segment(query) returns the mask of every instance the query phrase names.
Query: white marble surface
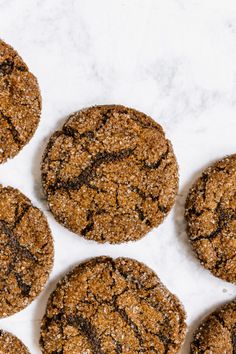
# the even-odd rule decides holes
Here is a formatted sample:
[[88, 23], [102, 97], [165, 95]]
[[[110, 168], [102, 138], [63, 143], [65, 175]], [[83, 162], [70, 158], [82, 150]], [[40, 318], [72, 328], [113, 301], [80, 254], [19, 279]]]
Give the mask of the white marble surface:
[[[48, 296], [57, 281], [70, 267], [91, 256], [104, 255], [132, 257], [144, 262], [154, 269], [168, 288], [179, 296], [187, 311], [189, 330], [186, 341], [181, 353], [187, 354], [192, 332], [202, 317], [218, 305], [235, 297], [236, 287], [218, 279], [202, 268], [192, 253], [186, 238], [183, 216], [183, 207], [187, 191], [194, 179], [206, 165], [219, 158], [236, 151], [236, 0], [137, 0], [0, 0], [0, 36], [17, 49], [39, 80], [43, 98], [43, 110], [40, 125], [34, 137], [18, 156], [0, 167], [0, 182], [18, 188], [33, 200], [35, 204], [46, 212], [55, 240], [55, 265], [45, 291], [24, 311], [0, 321], [0, 328], [8, 330], [19, 336], [30, 349], [32, 354], [41, 353], [38, 344], [40, 320], [43, 314]], [[42, 152], [51, 133], [62, 124], [68, 114], [85, 106], [105, 103], [119, 103], [133, 107], [149, 114], [160, 123], [173, 143], [180, 168], [180, 188], [176, 205], [164, 223], [140, 241], [116, 246], [102, 245], [87, 241], [71, 233], [57, 223], [48, 211], [41, 189], [39, 172]]]

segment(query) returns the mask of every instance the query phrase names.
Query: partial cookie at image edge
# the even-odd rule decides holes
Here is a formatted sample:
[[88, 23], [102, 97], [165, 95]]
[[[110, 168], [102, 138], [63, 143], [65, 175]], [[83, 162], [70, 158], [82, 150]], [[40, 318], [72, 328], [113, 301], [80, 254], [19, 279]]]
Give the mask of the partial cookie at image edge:
[[10, 333], [2, 330], [0, 330], [0, 353], [3, 354], [30, 354], [29, 350], [28, 349], [17, 337]]
[[0, 300], [1, 304], [0, 311], [0, 318], [6, 317], [14, 314], [26, 308], [41, 292], [44, 288], [53, 266], [54, 256], [54, 244], [51, 232], [47, 220], [42, 211], [35, 207], [27, 197], [18, 190], [11, 187], [4, 187], [0, 185], [0, 282]]
[[235, 300], [220, 307], [213, 312], [204, 319], [194, 334], [193, 340], [190, 347], [190, 354], [206, 353], [223, 354], [231, 354], [235, 352], [236, 346], [236, 333], [235, 329], [236, 323], [236, 300]]
[[142, 350], [150, 354], [158, 352], [160, 354], [168, 352], [173, 354], [178, 352], [184, 340], [186, 329], [184, 308], [176, 296], [169, 292], [154, 272], [144, 264], [135, 260], [127, 258], [119, 258], [115, 259], [105, 256], [90, 259], [80, 264], [70, 272], [57, 284], [56, 288], [50, 296], [47, 305], [46, 313], [42, 321], [40, 345], [44, 354], [63, 351], [65, 353], [75, 354], [83, 353], [87, 350], [92, 353], [101, 353], [105, 354], [112, 353], [138, 353]]
[[235, 199], [236, 191], [236, 154], [225, 157], [218, 161], [206, 169], [190, 189], [186, 202], [185, 209], [185, 215], [187, 223], [187, 232], [192, 246], [202, 265], [216, 276], [229, 282], [236, 283], [236, 227], [235, 223], [236, 217]]
[[42, 104], [40, 91], [36, 77], [30, 72], [26, 64], [15, 50], [1, 39], [0, 40], [0, 125], [0, 164], [5, 162], [10, 158], [15, 157], [30, 140], [34, 134], [39, 123], [41, 112], [41, 106]]

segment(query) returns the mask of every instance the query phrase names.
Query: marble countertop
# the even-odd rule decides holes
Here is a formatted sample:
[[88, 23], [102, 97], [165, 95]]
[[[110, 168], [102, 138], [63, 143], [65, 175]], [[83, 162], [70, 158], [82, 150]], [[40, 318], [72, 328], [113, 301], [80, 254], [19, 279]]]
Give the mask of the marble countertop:
[[[55, 265], [45, 290], [31, 305], [16, 315], [0, 320], [0, 328], [11, 331], [22, 339], [33, 354], [41, 353], [38, 345], [40, 321], [44, 313], [47, 299], [59, 278], [72, 266], [89, 257], [103, 255], [132, 257], [144, 262], [155, 270], [165, 285], [180, 298], [186, 308], [189, 330], [181, 354], [187, 354], [192, 334], [202, 317], [219, 305], [236, 297], [236, 286], [218, 279], [202, 268], [192, 252], [187, 240], [183, 215], [185, 198], [189, 188], [202, 169], [217, 159], [235, 152], [236, 146], [236, 5], [234, 0], [225, 1], [223, 5], [221, 0], [118, 0], [114, 1], [106, 0], [0, 0], [0, 37], [17, 49], [39, 81], [43, 99], [43, 110], [39, 128], [31, 141], [16, 158], [0, 166], [0, 182], [5, 185], [11, 185], [18, 188], [46, 213], [55, 239]], [[68, 114], [83, 107], [107, 103], [118, 103], [133, 107], [150, 115], [162, 125], [173, 144], [180, 168], [180, 186], [176, 205], [162, 225], [138, 242], [118, 245], [102, 245], [87, 241], [68, 231], [57, 223], [48, 211], [41, 189], [40, 174], [41, 155], [51, 133], [62, 124]]]

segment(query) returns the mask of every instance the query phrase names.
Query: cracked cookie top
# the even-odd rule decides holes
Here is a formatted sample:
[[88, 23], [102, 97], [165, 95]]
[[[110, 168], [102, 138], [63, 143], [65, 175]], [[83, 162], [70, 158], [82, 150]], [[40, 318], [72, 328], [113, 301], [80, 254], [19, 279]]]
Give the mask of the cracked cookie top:
[[92, 259], [79, 265], [58, 284], [56, 289], [51, 295], [48, 302], [46, 312], [42, 322], [40, 343], [44, 354], [83, 354], [119, 354], [123, 353], [136, 354], [140, 353], [155, 354], [171, 354], [178, 353], [185, 336], [185, 312], [177, 297], [170, 293], [152, 270], [142, 263], [128, 258], [120, 258], [114, 259], [104, 256]]
[[42, 290], [46, 282], [52, 267], [53, 261], [53, 241], [49, 227], [46, 219], [42, 212], [31, 204], [30, 200], [17, 190], [10, 187], [5, 188], [0, 185], [0, 305], [0, 317], [9, 316], [25, 308]]
[[0, 330], [0, 354], [8, 354], [13, 353], [26, 354], [30, 354], [27, 348], [26, 347], [18, 338], [11, 334], [2, 330]]
[[232, 283], [236, 283], [236, 155], [231, 155], [219, 161], [204, 171], [202, 175], [196, 182], [189, 192], [186, 203], [186, 217], [188, 225], [188, 233], [192, 246], [203, 266], [210, 270], [214, 275]]
[[236, 352], [236, 301], [232, 301], [218, 309], [209, 315], [201, 324], [195, 333], [191, 346], [190, 353], [193, 354], [200, 354], [198, 353], [207, 354], [232, 354]]
[[166, 138], [162, 128], [153, 119], [138, 111], [121, 106], [109, 105], [107, 106], [95, 106], [72, 114], [66, 122], [61, 130], [54, 133], [50, 139], [43, 158], [42, 167], [42, 177], [43, 187], [51, 210], [57, 220], [72, 231], [90, 239], [102, 242], [118, 243], [139, 239], [154, 227], [160, 224], [173, 205], [178, 187], [178, 168], [171, 144]]
[[0, 163], [4, 162], [9, 158], [14, 157], [32, 137], [39, 122], [41, 110], [41, 96], [36, 78], [29, 72], [28, 68], [16, 51], [0, 39]]

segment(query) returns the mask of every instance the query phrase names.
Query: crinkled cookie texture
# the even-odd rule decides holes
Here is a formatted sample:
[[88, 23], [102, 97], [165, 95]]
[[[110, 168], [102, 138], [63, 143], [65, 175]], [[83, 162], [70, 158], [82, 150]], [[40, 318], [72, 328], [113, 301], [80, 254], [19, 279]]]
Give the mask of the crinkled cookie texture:
[[155, 273], [145, 265], [135, 260], [124, 258], [113, 259], [104, 256], [92, 259], [79, 265], [60, 282], [48, 301], [46, 313], [42, 322], [40, 343], [44, 354], [60, 353], [67, 354], [115, 354], [123, 353], [136, 354], [140, 353], [155, 354], [169, 354], [178, 353], [185, 336], [185, 312], [177, 297], [170, 293], [161, 282]]
[[202, 323], [194, 334], [194, 338], [191, 344], [190, 354], [234, 354], [236, 351], [236, 301], [232, 301], [232, 302], [218, 309], [207, 317]]
[[53, 264], [53, 257], [54, 253], [52, 236], [46, 218], [40, 210], [32, 205], [29, 199], [17, 190], [10, 187], [5, 188], [0, 185], [0, 305], [0, 317], [9, 316], [25, 308], [42, 290], [47, 280]]
[[26, 347], [18, 338], [7, 332], [0, 330], [0, 354], [30, 354], [27, 348]]
[[41, 96], [36, 78], [29, 72], [28, 68], [16, 51], [10, 46], [0, 39], [0, 163], [4, 162], [9, 158], [14, 157], [29, 141], [33, 135], [39, 122], [41, 110]]
[[162, 127], [152, 119], [144, 114], [132, 109], [121, 106], [108, 105], [106, 106], [96, 106], [78, 112], [71, 115], [61, 130], [54, 133], [50, 139], [43, 158], [42, 169], [42, 175], [43, 187], [51, 210], [57, 220], [72, 231], [90, 239], [102, 242], [118, 243], [139, 239], [154, 227], [160, 224], [173, 205], [178, 187], [178, 169], [176, 159], [170, 142], [166, 139]]
[[186, 217], [188, 225], [188, 234], [192, 245], [202, 265], [211, 271], [214, 275], [232, 283], [236, 283], [236, 155], [231, 155], [219, 161], [204, 171], [202, 175], [191, 189], [187, 198], [186, 205]]

